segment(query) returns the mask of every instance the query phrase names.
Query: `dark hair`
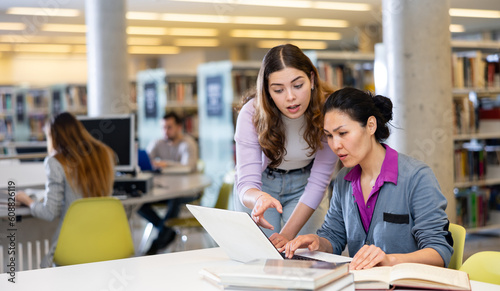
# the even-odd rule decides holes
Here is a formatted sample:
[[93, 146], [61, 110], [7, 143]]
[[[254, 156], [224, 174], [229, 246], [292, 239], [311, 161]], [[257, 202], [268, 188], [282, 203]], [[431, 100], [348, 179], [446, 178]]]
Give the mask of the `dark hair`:
[[354, 88], [347, 87], [336, 91], [328, 97], [323, 107], [323, 115], [334, 110], [338, 110], [349, 115], [351, 119], [360, 123], [362, 127], [366, 126], [368, 118], [371, 116], [375, 117], [377, 121], [377, 128], [375, 133], [375, 137], [378, 142], [381, 142], [389, 137], [390, 133], [388, 126], [389, 121], [392, 120], [393, 113], [392, 112], [393, 104], [389, 98], [379, 95], [374, 95], [368, 91], [364, 91]]
[[181, 125], [183, 122], [182, 118], [176, 113], [174, 112], [169, 112], [165, 114], [163, 118], [165, 120], [172, 118], [173, 118], [175, 122], [177, 125]]
[[309, 58], [297, 46], [290, 44], [285, 44], [274, 47], [267, 52], [263, 59], [258, 75], [255, 90], [248, 90], [243, 100], [243, 104], [254, 98], [255, 113], [253, 117], [253, 123], [257, 132], [259, 141], [264, 153], [270, 160], [269, 167], [276, 167], [282, 162], [286, 153], [286, 137], [284, 125], [281, 118], [281, 113], [271, 97], [268, 83], [270, 75], [275, 72], [280, 71], [286, 68], [293, 68], [304, 72], [314, 86], [311, 91], [311, 97], [306, 112], [304, 113], [306, 122], [304, 134], [304, 138], [308, 145], [310, 150], [308, 154], [313, 155], [318, 149], [322, 148], [321, 139], [323, 135], [322, 127], [323, 119], [321, 112], [322, 105], [326, 96], [334, 90], [325, 83], [320, 80], [318, 71]]

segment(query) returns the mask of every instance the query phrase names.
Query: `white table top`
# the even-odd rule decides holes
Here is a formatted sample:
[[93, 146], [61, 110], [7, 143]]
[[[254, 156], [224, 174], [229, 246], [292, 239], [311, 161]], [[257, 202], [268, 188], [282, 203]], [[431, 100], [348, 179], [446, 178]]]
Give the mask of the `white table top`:
[[139, 204], [158, 201], [173, 198], [192, 196], [200, 192], [211, 184], [211, 180], [208, 176], [198, 173], [192, 173], [188, 174], [155, 174], [153, 177], [153, 187], [152, 192], [140, 197], [130, 197], [121, 201], [124, 205]]
[[0, 189], [7, 189], [9, 181], [14, 181], [17, 189], [32, 187], [40, 186], [45, 184], [46, 178], [45, 168], [44, 167], [43, 162], [31, 162], [21, 163], [14, 161], [3, 161], [0, 164]]
[[[211, 179], [205, 175], [197, 173], [192, 173], [190, 174], [162, 174], [154, 175], [153, 180], [153, 187], [152, 192], [140, 197], [131, 197], [121, 200], [124, 205], [127, 206], [135, 205], [139, 206], [144, 203], [159, 201], [167, 199], [182, 197], [193, 196], [200, 192], [211, 184]], [[15, 213], [17, 215], [30, 215], [30, 211], [28, 207], [22, 206], [17, 206]], [[0, 205], [0, 217], [7, 217], [7, 205]], [[16, 187], [17, 190], [21, 190], [21, 187]], [[4, 184], [7, 185], [7, 179]], [[45, 172], [43, 173], [44, 177], [45, 180]], [[46, 181], [44, 180], [42, 184]]]
[[[75, 291], [80, 290], [171, 290], [220, 290], [200, 277], [199, 272], [204, 267], [223, 265], [238, 265], [242, 263], [230, 260], [220, 247], [193, 251], [173, 253], [86, 264], [45, 269], [17, 272], [15, 276], [16, 284], [8, 282], [9, 274], [0, 274], [0, 290], [34, 290], [38, 291], [69, 290]], [[500, 285], [496, 285], [479, 282], [471, 281], [472, 290], [500, 291]], [[345, 257], [322, 253], [321, 258], [329, 257], [331, 261], [346, 261]]]

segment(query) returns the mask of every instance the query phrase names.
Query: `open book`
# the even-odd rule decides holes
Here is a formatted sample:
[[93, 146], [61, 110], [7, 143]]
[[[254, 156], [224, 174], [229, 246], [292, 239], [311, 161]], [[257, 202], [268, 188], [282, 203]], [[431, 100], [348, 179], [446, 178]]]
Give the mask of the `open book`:
[[364, 270], [353, 270], [355, 284], [356, 290], [371, 289], [389, 289], [392, 287], [406, 287], [424, 289], [449, 290], [471, 290], [468, 274], [462, 271], [415, 263], [404, 263], [389, 267], [376, 267]]
[[254, 290], [259, 289], [286, 290], [301, 290], [306, 289], [310, 290], [317, 289], [338, 280], [343, 279], [338, 289], [351, 285], [353, 283], [353, 279], [348, 270], [348, 263], [333, 263], [318, 261], [306, 261], [290, 260], [263, 259], [236, 266], [223, 266], [204, 268], [200, 272], [205, 279], [214, 284], [224, 289]]

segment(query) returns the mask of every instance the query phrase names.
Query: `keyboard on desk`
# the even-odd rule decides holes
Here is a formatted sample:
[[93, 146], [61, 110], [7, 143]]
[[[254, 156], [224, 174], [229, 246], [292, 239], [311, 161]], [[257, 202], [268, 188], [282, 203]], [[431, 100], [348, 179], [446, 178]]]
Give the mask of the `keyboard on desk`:
[[285, 259], [297, 260], [310, 261], [323, 261], [318, 259], [317, 259], [309, 257], [299, 255], [295, 254], [290, 258], [286, 257], [284, 252], [281, 252], [280, 255]]

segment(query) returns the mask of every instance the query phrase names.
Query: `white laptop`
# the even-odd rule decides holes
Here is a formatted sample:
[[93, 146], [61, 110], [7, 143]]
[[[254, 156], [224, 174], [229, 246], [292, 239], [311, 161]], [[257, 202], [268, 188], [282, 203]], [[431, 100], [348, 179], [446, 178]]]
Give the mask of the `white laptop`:
[[[242, 262], [247, 262], [258, 259], [283, 259], [283, 257], [259, 227], [252, 219], [248, 213], [186, 204], [189, 210], [216, 242], [227, 254], [231, 259]], [[293, 259], [313, 259], [296, 255]]]

